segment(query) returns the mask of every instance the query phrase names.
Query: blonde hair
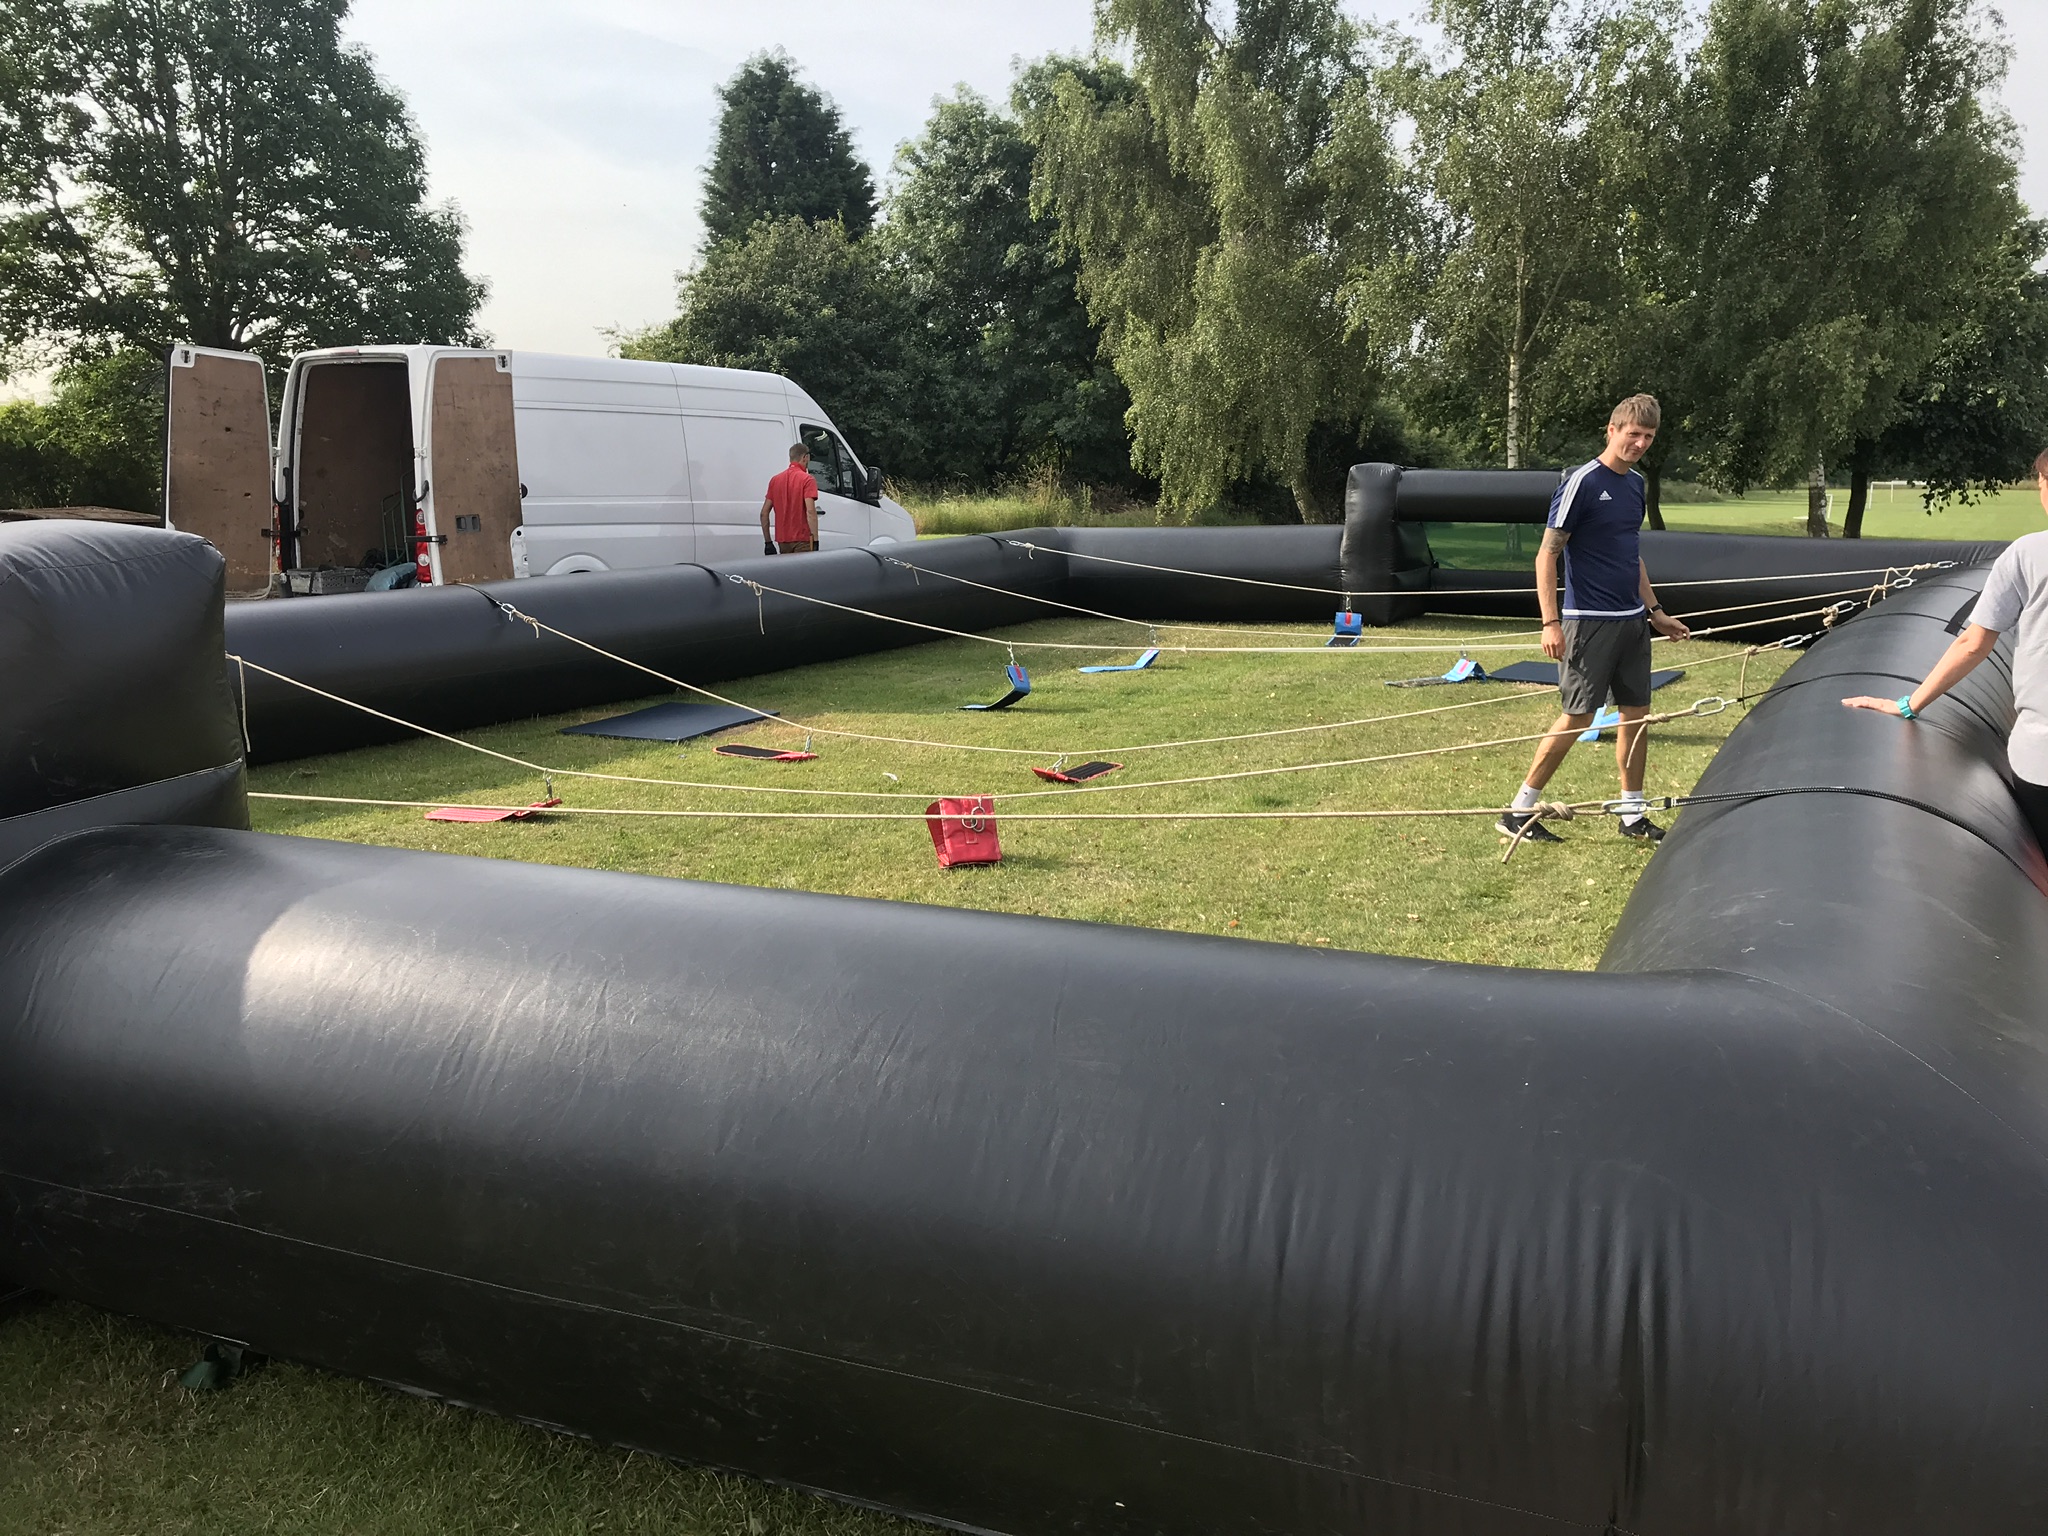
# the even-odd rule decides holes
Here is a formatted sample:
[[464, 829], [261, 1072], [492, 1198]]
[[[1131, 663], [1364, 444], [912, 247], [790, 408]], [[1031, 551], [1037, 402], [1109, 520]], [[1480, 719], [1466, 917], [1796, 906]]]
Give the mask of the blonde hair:
[[1639, 393], [1622, 401], [1614, 407], [1609, 419], [1609, 426], [1625, 424], [1642, 426], [1655, 429], [1661, 425], [1661, 407], [1656, 398], [1648, 393]]

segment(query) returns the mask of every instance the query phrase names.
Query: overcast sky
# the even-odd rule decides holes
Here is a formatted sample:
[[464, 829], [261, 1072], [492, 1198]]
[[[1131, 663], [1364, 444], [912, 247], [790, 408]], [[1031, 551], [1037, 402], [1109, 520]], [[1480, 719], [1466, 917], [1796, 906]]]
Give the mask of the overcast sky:
[[[859, 150], [882, 182], [899, 143], [919, 132], [934, 99], [962, 83], [998, 100], [1006, 94], [1014, 61], [1085, 48], [1091, 32], [1089, 0], [865, 0], [754, 0], [744, 5], [691, 0], [358, 0], [347, 32], [371, 50], [383, 75], [408, 98], [426, 143], [435, 196], [455, 199], [469, 222], [468, 266], [492, 284], [481, 321], [501, 345], [579, 353], [604, 352], [606, 328], [643, 326], [674, 313], [674, 272], [687, 263], [700, 235], [694, 211], [717, 105], [714, 89], [754, 52], [780, 45], [841, 108]], [[2006, 100], [2027, 134], [2026, 190], [2031, 207], [2048, 211], [2048, 0], [2005, 0], [2017, 57]], [[1359, 0], [1359, 14], [1400, 20], [1416, 9], [1406, 0]]]

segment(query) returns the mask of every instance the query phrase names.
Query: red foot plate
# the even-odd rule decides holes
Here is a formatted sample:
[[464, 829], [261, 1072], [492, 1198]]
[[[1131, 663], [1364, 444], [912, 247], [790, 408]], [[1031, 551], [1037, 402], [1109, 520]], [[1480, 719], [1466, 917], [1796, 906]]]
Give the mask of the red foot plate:
[[487, 823], [529, 819], [538, 812], [562, 804], [559, 797], [535, 803], [524, 809], [507, 809], [461, 806], [443, 807], [427, 812], [425, 819], [444, 822]]

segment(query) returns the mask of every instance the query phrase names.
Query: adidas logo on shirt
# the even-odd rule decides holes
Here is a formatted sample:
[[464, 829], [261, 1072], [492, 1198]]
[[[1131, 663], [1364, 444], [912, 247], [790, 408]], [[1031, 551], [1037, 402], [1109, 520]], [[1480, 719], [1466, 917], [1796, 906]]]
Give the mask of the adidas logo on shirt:
[[1611, 501], [1611, 496], [1607, 491], [1602, 491], [1599, 495], [1598, 500], [1604, 502]]

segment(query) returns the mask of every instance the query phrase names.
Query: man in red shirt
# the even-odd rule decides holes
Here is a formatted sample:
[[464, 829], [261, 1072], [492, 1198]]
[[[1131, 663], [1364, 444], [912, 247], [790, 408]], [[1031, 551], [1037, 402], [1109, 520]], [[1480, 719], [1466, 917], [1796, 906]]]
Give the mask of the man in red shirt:
[[771, 478], [759, 513], [766, 555], [810, 552], [817, 548], [818, 531], [817, 484], [806, 468], [810, 450], [800, 442], [789, 447], [789, 467]]

